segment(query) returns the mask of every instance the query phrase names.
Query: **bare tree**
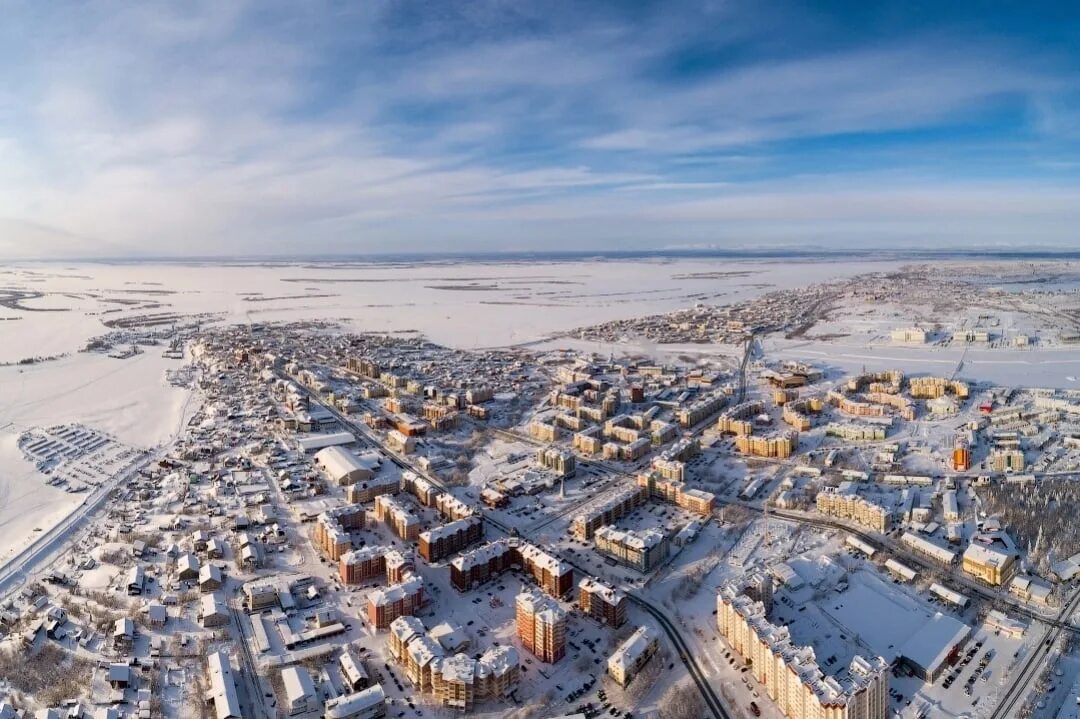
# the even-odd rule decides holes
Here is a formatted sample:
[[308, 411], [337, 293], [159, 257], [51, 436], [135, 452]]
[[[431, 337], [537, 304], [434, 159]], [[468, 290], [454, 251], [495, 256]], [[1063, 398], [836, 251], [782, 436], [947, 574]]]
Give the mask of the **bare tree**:
[[674, 685], [664, 694], [661, 704], [660, 714], [663, 719], [699, 719], [705, 712], [705, 703], [696, 687], [688, 683]]

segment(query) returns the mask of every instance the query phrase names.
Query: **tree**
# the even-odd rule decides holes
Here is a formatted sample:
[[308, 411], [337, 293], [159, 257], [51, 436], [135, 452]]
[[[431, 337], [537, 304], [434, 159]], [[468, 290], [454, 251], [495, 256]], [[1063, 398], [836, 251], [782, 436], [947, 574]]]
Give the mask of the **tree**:
[[662, 719], [699, 719], [705, 713], [705, 704], [698, 689], [690, 683], [672, 685], [664, 695], [660, 712]]

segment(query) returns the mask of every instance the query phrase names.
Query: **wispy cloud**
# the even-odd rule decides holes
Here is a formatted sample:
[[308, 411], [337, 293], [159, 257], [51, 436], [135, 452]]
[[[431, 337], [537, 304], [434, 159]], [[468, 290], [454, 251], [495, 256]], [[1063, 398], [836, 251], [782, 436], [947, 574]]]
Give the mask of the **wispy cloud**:
[[906, 27], [888, 38], [833, 17], [777, 6], [770, 14], [734, 3], [643, 4], [475, 2], [432, 7], [423, 3], [250, 3], [237, 1], [173, 4], [80, 3], [13, 5], [0, 37], [0, 256], [437, 250], [540, 246], [666, 245], [675, 239], [797, 241], [802, 234], [863, 243], [916, 234], [968, 243], [1012, 227], [1020, 241], [1072, 242], [1080, 152], [1071, 118], [1078, 112], [1077, 58], [1024, 36], [1002, 37], [966, 23]]

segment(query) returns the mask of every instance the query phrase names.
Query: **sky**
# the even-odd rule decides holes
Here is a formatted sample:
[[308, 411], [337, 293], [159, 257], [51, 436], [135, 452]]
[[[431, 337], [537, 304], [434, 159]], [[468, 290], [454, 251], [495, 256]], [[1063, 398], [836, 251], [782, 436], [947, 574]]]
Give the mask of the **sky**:
[[221, 0], [162, 3], [4, 0], [0, 37], [0, 259], [31, 258], [816, 247], [820, 248], [1080, 248], [1080, 3], [856, 2], [526, 0], [305, 2]]

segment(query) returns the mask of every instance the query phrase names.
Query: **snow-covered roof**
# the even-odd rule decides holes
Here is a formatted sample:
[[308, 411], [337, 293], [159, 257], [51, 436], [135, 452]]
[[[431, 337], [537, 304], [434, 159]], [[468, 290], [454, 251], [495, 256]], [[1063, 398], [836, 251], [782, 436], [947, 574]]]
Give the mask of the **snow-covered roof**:
[[928, 673], [933, 673], [947, 658], [954, 647], [964, 641], [971, 631], [969, 626], [950, 616], [938, 612], [900, 647], [899, 654]]

